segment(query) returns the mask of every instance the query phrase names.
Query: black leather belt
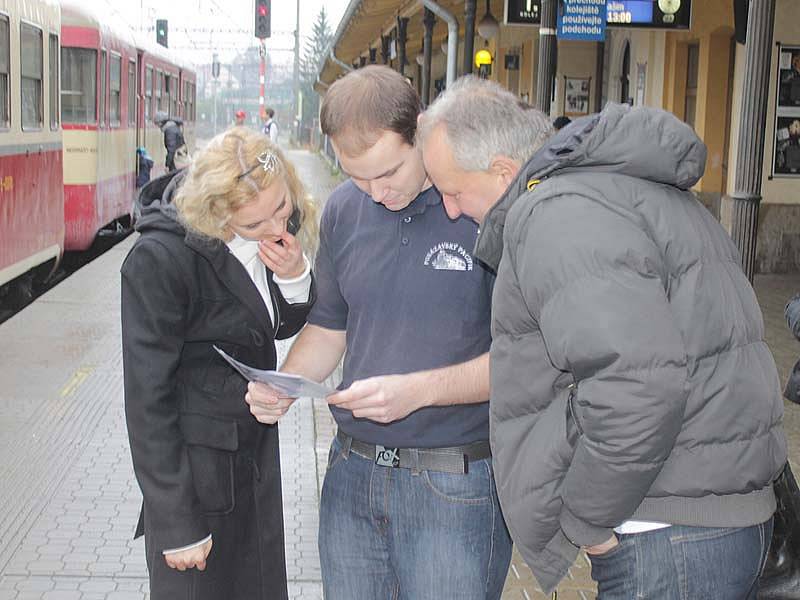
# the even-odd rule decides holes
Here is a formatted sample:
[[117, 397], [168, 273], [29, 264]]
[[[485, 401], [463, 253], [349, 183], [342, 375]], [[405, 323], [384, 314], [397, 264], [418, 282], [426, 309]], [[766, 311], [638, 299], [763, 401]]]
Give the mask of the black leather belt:
[[394, 448], [362, 442], [338, 430], [336, 436], [341, 445], [345, 458], [351, 452], [372, 461], [377, 465], [392, 468], [405, 468], [417, 472], [426, 470], [460, 474], [468, 474], [469, 462], [491, 458], [491, 449], [488, 441], [481, 441], [462, 446], [438, 448]]

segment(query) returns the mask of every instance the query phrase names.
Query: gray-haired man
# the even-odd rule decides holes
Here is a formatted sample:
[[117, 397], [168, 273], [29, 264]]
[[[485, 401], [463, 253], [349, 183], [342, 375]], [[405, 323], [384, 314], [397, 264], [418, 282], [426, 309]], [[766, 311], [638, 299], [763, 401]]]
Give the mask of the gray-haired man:
[[[707, 150], [690, 128], [666, 112], [611, 104], [600, 114], [576, 121], [545, 143], [551, 127], [541, 114], [518, 107], [515, 97], [495, 84], [467, 78], [450, 87], [424, 115], [417, 136], [426, 168], [452, 219], [464, 213], [482, 224], [475, 255], [497, 271], [492, 310], [491, 385], [490, 419], [498, 493], [512, 537], [546, 592], [556, 587], [582, 546], [590, 556], [601, 599], [756, 598], [758, 579], [770, 541], [775, 503], [772, 484], [786, 461], [779, 382], [773, 358], [763, 339], [763, 321], [753, 290], [739, 266], [737, 250], [721, 227], [687, 190], [702, 176]], [[522, 153], [526, 138], [540, 148], [530, 159]]]

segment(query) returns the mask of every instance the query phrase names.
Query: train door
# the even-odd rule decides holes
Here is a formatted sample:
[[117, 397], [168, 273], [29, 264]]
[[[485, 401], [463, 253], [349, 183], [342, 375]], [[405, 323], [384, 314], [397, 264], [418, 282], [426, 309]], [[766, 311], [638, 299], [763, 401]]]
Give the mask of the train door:
[[143, 52], [140, 50], [136, 52], [136, 143], [136, 147], [144, 146], [147, 142], [146, 138], [147, 128], [145, 125], [145, 115], [144, 89], [145, 67], [142, 58]]

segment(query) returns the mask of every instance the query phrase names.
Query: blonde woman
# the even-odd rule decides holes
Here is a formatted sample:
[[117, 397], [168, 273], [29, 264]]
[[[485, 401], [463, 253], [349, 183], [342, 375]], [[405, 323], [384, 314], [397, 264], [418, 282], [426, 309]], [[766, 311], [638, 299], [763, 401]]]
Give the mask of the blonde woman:
[[137, 226], [140, 235], [122, 266], [122, 327], [126, 417], [135, 474], [145, 499], [136, 535], [144, 534], [152, 600], [183, 598], [241, 600], [287, 599], [280, 474], [277, 427], [256, 422], [245, 402], [246, 382], [212, 349], [214, 344], [239, 360], [263, 369], [276, 368], [275, 340], [292, 336], [302, 328], [315, 295], [308, 257], [316, 230], [315, 212], [291, 164], [267, 136], [236, 127], [213, 139], [187, 170], [169, 174], [148, 184], [140, 194], [141, 216]]

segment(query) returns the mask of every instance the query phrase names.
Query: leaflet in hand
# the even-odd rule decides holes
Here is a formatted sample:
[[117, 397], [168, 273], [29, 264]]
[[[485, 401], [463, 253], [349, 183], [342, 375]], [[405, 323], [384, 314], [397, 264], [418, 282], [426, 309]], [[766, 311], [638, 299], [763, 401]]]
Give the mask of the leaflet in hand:
[[269, 370], [263, 370], [251, 367], [233, 358], [214, 344], [214, 349], [237, 371], [247, 380], [266, 384], [287, 397], [300, 397], [323, 398], [336, 392], [334, 390], [300, 376]]

